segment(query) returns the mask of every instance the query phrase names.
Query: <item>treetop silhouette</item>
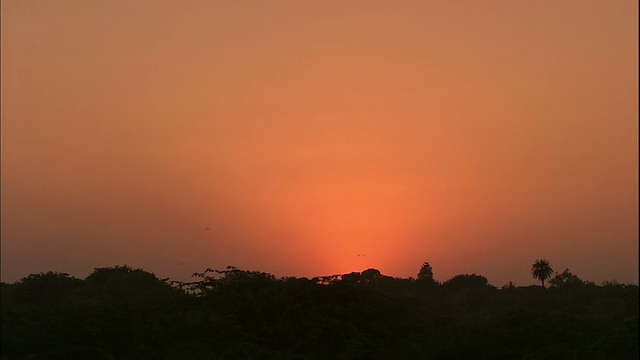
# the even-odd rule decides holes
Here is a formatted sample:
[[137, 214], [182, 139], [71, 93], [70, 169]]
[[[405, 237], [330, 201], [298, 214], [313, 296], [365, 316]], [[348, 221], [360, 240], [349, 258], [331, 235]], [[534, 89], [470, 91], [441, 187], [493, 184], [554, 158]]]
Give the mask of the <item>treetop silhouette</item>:
[[548, 260], [544, 259], [540, 259], [535, 261], [531, 268], [531, 272], [534, 279], [538, 279], [541, 281], [542, 287], [544, 287], [544, 283], [546, 279], [550, 278], [553, 273], [553, 269], [552, 269]]

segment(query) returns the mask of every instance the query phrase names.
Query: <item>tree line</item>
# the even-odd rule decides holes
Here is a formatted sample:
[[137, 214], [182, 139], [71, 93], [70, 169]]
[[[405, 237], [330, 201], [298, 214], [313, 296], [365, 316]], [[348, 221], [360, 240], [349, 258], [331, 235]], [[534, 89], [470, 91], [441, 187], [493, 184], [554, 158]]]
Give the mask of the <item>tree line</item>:
[[150, 272], [125, 266], [98, 268], [84, 280], [54, 272], [30, 275], [12, 284], [1, 283], [0, 356], [4, 359], [344, 359], [638, 359], [638, 286], [611, 282], [598, 285], [581, 279], [568, 270], [554, 275], [547, 260], [534, 262], [532, 273], [544, 286], [517, 286], [511, 283], [500, 288], [490, 285], [485, 277], [477, 274], [461, 274], [443, 282], [435, 281], [429, 262], [422, 264], [416, 278], [393, 278], [373, 269], [346, 274], [311, 278], [277, 277], [267, 273], [234, 268], [210, 269], [194, 274], [193, 281], [179, 282], [159, 278]]

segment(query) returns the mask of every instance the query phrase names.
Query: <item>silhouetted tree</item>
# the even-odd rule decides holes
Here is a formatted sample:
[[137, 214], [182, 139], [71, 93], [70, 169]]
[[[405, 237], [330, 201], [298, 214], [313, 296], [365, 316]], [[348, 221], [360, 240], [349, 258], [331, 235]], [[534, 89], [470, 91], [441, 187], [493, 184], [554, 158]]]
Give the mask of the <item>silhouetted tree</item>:
[[341, 281], [347, 283], [356, 283], [360, 282], [361, 278], [361, 274], [358, 272], [352, 272], [350, 273], [341, 275]]
[[382, 276], [379, 270], [371, 268], [366, 270], [365, 270], [361, 273], [362, 281], [366, 283], [370, 283], [379, 281]]
[[457, 291], [463, 289], [473, 289], [484, 288], [489, 286], [487, 278], [483, 276], [474, 273], [472, 274], [465, 274], [457, 275], [443, 283], [442, 282], [442, 287], [448, 290]]
[[433, 276], [433, 271], [431, 266], [428, 262], [424, 262], [421, 267], [419, 272], [417, 276], [418, 280], [429, 280], [434, 281]]
[[555, 277], [549, 280], [549, 284], [553, 287], [581, 286], [587, 283], [581, 279], [577, 276], [570, 272], [567, 267], [561, 274], [556, 273]]
[[32, 274], [20, 280], [17, 284], [17, 290], [18, 301], [26, 301], [26, 299], [38, 301], [57, 301], [60, 296], [69, 292], [81, 285], [82, 281], [65, 273], [49, 272], [45, 273]]
[[550, 265], [549, 261], [544, 259], [540, 259], [535, 261], [531, 268], [532, 276], [536, 279], [541, 280], [542, 285], [544, 288], [544, 281], [549, 278], [550, 278], [553, 273], [553, 270]]

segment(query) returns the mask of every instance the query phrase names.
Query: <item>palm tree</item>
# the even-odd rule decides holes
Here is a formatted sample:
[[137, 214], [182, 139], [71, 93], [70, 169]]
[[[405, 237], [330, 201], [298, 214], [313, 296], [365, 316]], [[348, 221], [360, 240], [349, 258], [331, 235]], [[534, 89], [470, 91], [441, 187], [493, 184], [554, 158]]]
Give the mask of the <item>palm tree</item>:
[[531, 268], [532, 276], [536, 279], [541, 280], [542, 285], [544, 288], [544, 281], [549, 278], [550, 278], [553, 273], [553, 270], [550, 265], [548, 261], [544, 259], [540, 259], [535, 261]]

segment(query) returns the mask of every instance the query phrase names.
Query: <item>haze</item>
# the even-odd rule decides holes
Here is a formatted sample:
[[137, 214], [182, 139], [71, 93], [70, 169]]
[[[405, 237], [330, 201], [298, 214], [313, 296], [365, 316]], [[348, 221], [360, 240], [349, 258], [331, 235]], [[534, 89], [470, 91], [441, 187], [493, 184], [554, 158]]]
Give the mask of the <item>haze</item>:
[[534, 259], [546, 258], [559, 273], [566, 268], [587, 281], [638, 282], [638, 1], [262, 1], [8, 1], [2, 1], [2, 281], [12, 282], [34, 272], [60, 271], [84, 278], [96, 267], [126, 264], [182, 281], [195, 271], [232, 265], [282, 276], [321, 276], [375, 268], [392, 277], [415, 277], [423, 261], [429, 261], [439, 282], [464, 273], [484, 274], [496, 287], [512, 281], [519, 285], [536, 284], [529, 271]]

